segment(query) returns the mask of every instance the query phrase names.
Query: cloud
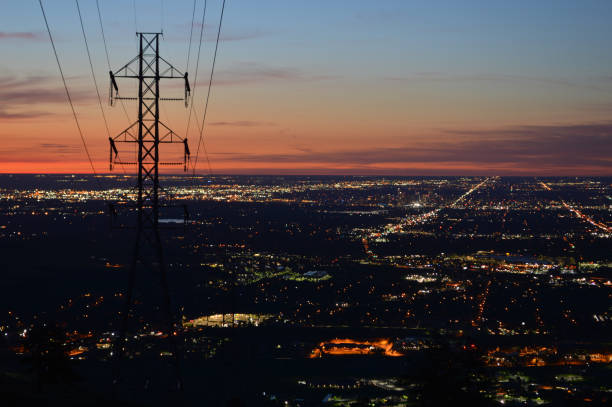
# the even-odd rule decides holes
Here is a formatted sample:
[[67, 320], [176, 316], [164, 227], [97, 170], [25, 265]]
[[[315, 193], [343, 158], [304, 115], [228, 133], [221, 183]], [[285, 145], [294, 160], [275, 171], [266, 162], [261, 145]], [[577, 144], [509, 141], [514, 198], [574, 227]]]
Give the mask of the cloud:
[[4, 119], [8, 120], [12, 119], [16, 120], [25, 119], [33, 119], [37, 118], [51, 115], [51, 113], [38, 111], [18, 112], [10, 112], [0, 109], [0, 119]]
[[518, 173], [531, 172], [536, 173], [544, 171], [565, 173], [582, 169], [596, 169], [600, 172], [612, 173], [612, 123], [593, 124], [534, 126], [519, 126], [486, 131], [478, 130], [447, 130], [446, 134], [460, 136], [461, 140], [440, 142], [420, 142], [397, 147], [328, 151], [314, 151], [304, 150], [298, 153], [262, 154], [237, 154], [223, 158], [250, 163], [286, 163], [289, 168], [293, 165], [310, 165], [355, 168], [361, 167], [423, 165], [430, 168], [435, 166], [446, 167], [452, 165], [486, 171], [498, 168], [504, 168], [508, 171]]
[[[334, 75], [312, 74], [296, 68], [286, 67], [271, 67], [263, 66], [253, 62], [243, 62], [235, 64], [231, 67], [223, 69], [219, 68], [215, 71], [213, 83], [216, 86], [248, 85], [258, 83], [269, 83], [310, 82], [332, 80], [341, 78], [340, 76]], [[204, 76], [204, 79], [198, 81], [196, 86], [191, 82], [192, 87], [208, 87], [208, 79], [207, 75], [200, 72], [200, 77]], [[175, 81], [177, 83], [168, 84], [167, 87], [179, 88], [184, 85]], [[192, 78], [191, 72], [189, 77]]]
[[50, 82], [53, 78], [49, 76], [30, 76], [25, 78], [9, 75], [4, 76], [0, 77], [0, 90], [5, 91], [20, 89], [26, 87], [39, 86], [46, 83]]
[[265, 82], [305, 82], [334, 79], [338, 76], [322, 75], [312, 75], [295, 68], [276, 68], [260, 66], [257, 63], [248, 63], [243, 63], [228, 69], [222, 70], [216, 73], [214, 81], [215, 85], [241, 85]]
[[81, 151], [80, 147], [73, 145], [57, 143], [39, 143], [40, 147], [44, 149], [51, 150], [55, 153], [77, 153]]
[[40, 167], [47, 163], [65, 163], [68, 157], [74, 157], [78, 159], [85, 157], [82, 148], [77, 144], [74, 145], [61, 143], [40, 143], [36, 144], [25, 142], [17, 136], [13, 134], [3, 134], [4, 139], [18, 140], [22, 140], [22, 142], [12, 146], [8, 145], [4, 148], [0, 148], [0, 162], [7, 163], [16, 163], [31, 162], [33, 167]]
[[41, 32], [6, 32], [0, 31], [0, 40], [9, 40], [13, 39], [24, 40], [32, 40], [39, 41], [45, 39]]
[[314, 152], [314, 150], [310, 148], [298, 146], [293, 146], [293, 148], [303, 153], [305, 153], [309, 154]]
[[601, 83], [607, 81], [605, 77], [595, 78], [589, 78], [585, 82], [581, 82], [560, 78], [538, 76], [520, 75], [500, 73], [453, 74], [441, 72], [429, 71], [424, 72], [416, 72], [412, 74], [404, 76], [386, 76], [382, 79], [389, 81], [437, 82], [481, 82], [485, 81], [490, 82], [529, 83], [538, 83], [565, 87], [580, 88], [603, 92], [612, 92], [612, 89], [595, 85], [595, 83]]
[[[64, 89], [59, 88], [55, 89], [38, 89], [31, 88], [23, 90], [8, 92], [0, 89], [0, 99], [3, 103], [20, 104], [53, 103], [60, 103], [67, 102], [67, 97]], [[89, 92], [72, 90], [70, 94], [73, 101], [82, 101], [91, 99]]]
[[574, 106], [573, 109], [581, 111], [600, 113], [609, 113], [612, 109], [612, 102], [603, 102], [601, 103], [584, 103]]
[[[220, 34], [220, 42], [224, 42], [239, 41], [249, 40], [259, 38], [267, 34], [260, 31], [254, 31], [250, 32], [238, 33]], [[216, 36], [214, 39], [212, 38], [207, 39], [208, 42], [216, 41]]]
[[[256, 39], [268, 35], [268, 33], [259, 29], [253, 29], [227, 32], [225, 28], [221, 31], [220, 42], [242, 41]], [[182, 31], [185, 33], [171, 37], [171, 40], [176, 41], [184, 42], [189, 40], [189, 36], [191, 23], [188, 23], [175, 25], [178, 31]], [[216, 38], [218, 27], [216, 24], [204, 24], [204, 37], [203, 41], [210, 42], [216, 42]], [[200, 31], [202, 24], [199, 22], [195, 22], [193, 26], [192, 40], [193, 44], [192, 46], [197, 50], [197, 42], [199, 41]]]
[[248, 121], [222, 121], [218, 122], [213, 122], [208, 125], [213, 126], [226, 126], [231, 127], [229, 126], [240, 127], [253, 127], [268, 126], [272, 126], [275, 124], [271, 122]]
[[[66, 103], [67, 99], [65, 91], [58, 77], [46, 76], [40, 76], [20, 77], [7, 75], [0, 77], [0, 111], [6, 112], [8, 108], [13, 108], [18, 105], [26, 105], [30, 106], [42, 103]], [[70, 94], [73, 101], [78, 102], [89, 101], [93, 99], [94, 95], [90, 92], [81, 90], [71, 89]]]

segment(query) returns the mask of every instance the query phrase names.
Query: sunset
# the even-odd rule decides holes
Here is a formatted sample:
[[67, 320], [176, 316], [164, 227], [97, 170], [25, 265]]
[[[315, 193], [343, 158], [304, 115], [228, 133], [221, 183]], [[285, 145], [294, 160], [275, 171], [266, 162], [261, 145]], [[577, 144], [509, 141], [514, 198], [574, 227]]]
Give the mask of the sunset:
[[0, 379], [0, 406], [396, 407], [609, 406], [612, 392], [612, 53], [611, 0], [326, 0], [7, 0], [0, 14]]
[[[333, 2], [231, 1], [227, 6], [203, 137], [210, 163], [198, 159], [197, 173], [266, 174], [445, 175], [610, 175], [612, 146], [611, 98], [612, 92], [609, 13], [612, 6], [606, 1], [482, 2], [429, 1]], [[92, 172], [73, 121], [37, 2], [14, 2], [3, 10], [0, 46], [4, 56], [0, 81], [1, 148], [0, 171], [7, 173], [80, 173]], [[194, 115], [202, 119], [221, 4], [210, 2], [197, 75], [196, 71], [200, 10], [191, 33], [192, 1], [180, 1], [165, 5], [163, 19], [158, 6], [144, 7], [148, 2], [139, 0], [143, 10], [135, 20], [130, 1], [103, 1], [99, 4], [112, 66], [118, 67], [129, 61], [137, 51], [134, 31], [164, 31], [160, 51], [194, 81]], [[108, 139], [97, 102], [75, 4], [71, 1], [56, 1], [48, 11], [48, 19], [80, 123], [97, 172], [107, 172]], [[80, 5], [111, 136], [120, 132], [129, 124], [121, 107], [108, 105], [108, 71], [95, 1], [84, 1]], [[194, 121], [186, 132], [189, 110], [177, 102], [162, 105], [160, 119], [194, 143], [200, 135]], [[135, 120], [136, 103], [124, 103], [131, 120]], [[190, 67], [186, 66], [191, 32]]]

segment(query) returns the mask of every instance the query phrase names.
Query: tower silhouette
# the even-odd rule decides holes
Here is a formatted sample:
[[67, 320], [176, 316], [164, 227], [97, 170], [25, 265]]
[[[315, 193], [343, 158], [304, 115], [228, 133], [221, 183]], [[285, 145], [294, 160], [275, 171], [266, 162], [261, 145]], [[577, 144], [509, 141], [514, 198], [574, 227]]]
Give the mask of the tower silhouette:
[[[136, 209], [137, 215], [136, 236], [132, 261], [120, 332], [114, 348], [118, 359], [126, 350], [126, 335], [130, 311], [132, 304], [136, 270], [141, 263], [145, 269], [158, 271], [163, 293], [162, 303], [166, 319], [166, 327], [168, 338], [172, 341], [178, 389], [182, 387], [180, 376], [178, 348], [175, 337], [162, 244], [159, 228], [160, 195], [159, 172], [159, 165], [182, 166], [186, 172], [190, 154], [187, 139], [181, 137], [159, 120], [159, 101], [184, 101], [187, 107], [190, 89], [187, 73], [182, 73], [159, 55], [159, 40], [162, 33], [137, 33], [139, 40], [139, 54], [115, 72], [110, 71], [110, 99], [111, 105], [117, 100], [138, 100], [138, 118], [134, 123], [116, 136], [109, 139], [110, 147], [109, 154], [110, 170], [115, 165], [137, 165], [137, 184]], [[184, 97], [178, 98], [161, 98], [160, 93], [160, 79], [182, 79], [186, 87]], [[181, 162], [160, 162], [160, 144], [183, 143], [183, 158]], [[119, 95], [119, 87], [116, 81], [121, 78], [138, 79], [138, 97], [124, 97]], [[119, 161], [119, 143], [135, 143], [137, 148], [137, 162], [129, 162]], [[118, 383], [118, 369], [115, 373], [115, 383]]]

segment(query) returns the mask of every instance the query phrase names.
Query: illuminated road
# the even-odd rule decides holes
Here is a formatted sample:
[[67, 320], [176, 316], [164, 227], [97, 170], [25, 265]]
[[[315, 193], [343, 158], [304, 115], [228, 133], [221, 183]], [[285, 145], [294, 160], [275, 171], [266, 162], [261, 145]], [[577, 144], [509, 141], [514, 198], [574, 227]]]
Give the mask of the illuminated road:
[[574, 213], [578, 217], [596, 227], [602, 230], [607, 233], [612, 233], [612, 228], [606, 225], [601, 222], [596, 221], [587, 215], [582, 213], [579, 209], [573, 207], [562, 200], [564, 207]]
[[449, 204], [440, 207], [425, 213], [414, 215], [407, 218], [396, 224], [389, 224], [384, 227], [384, 231], [382, 233], [374, 232], [369, 235], [370, 238], [375, 238], [384, 235], [401, 232], [406, 227], [422, 224], [434, 218], [443, 210], [456, 205], [464, 200], [470, 195], [488, 182], [492, 178], [486, 178], [485, 180], [470, 189]]
[[[587, 215], [583, 213], [578, 209], [568, 204], [563, 200], [561, 198], [562, 205], [567, 209], [573, 213], [579, 218], [585, 221], [607, 233], [612, 233], [612, 228], [601, 222], [596, 221]], [[552, 190], [545, 182], [540, 182], [541, 185], [545, 190], [550, 191]]]
[[472, 322], [472, 326], [476, 327], [481, 325], [484, 321], [484, 317], [485, 305], [487, 301], [489, 294], [492, 281], [491, 278], [487, 283], [487, 284], [482, 294], [479, 302], [477, 306], [477, 314], [475, 318]]

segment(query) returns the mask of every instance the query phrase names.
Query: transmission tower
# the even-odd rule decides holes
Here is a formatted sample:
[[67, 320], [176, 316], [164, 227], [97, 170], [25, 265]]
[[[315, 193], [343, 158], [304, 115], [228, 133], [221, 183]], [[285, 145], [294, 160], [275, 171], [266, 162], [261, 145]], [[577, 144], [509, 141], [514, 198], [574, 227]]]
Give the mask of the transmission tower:
[[[116, 100], [138, 100], [138, 120], [116, 136], [109, 138], [110, 145], [109, 156], [110, 170], [115, 165], [137, 165], [137, 189], [136, 208], [138, 219], [136, 228], [137, 232], [120, 335], [117, 341], [117, 358], [125, 351], [125, 340], [134, 287], [135, 272], [138, 264], [147, 264], [152, 269], [158, 269], [163, 292], [163, 305], [167, 319], [168, 336], [173, 343], [176, 364], [177, 386], [181, 386], [178, 364], [179, 359], [173, 331], [173, 324], [170, 307], [170, 300], [166, 278], [166, 272], [159, 229], [160, 192], [159, 177], [159, 165], [182, 166], [186, 172], [190, 154], [187, 139], [179, 136], [159, 120], [159, 101], [184, 101], [187, 107], [190, 91], [188, 73], [182, 73], [159, 55], [159, 40], [162, 33], [137, 33], [139, 40], [139, 54], [115, 72], [110, 71], [110, 105]], [[160, 79], [180, 79], [184, 81], [185, 89], [184, 98], [160, 98]], [[172, 143], [183, 143], [183, 160], [179, 162], [160, 162], [160, 145]], [[138, 80], [138, 97], [124, 97], [119, 95], [118, 79], [125, 78]], [[118, 143], [135, 143], [137, 150], [137, 162], [119, 161]]]
[[[111, 171], [114, 164], [137, 164], [137, 184], [138, 190], [137, 207], [145, 227], [157, 227], [159, 218], [159, 165], [180, 166], [186, 171], [190, 155], [187, 139], [179, 136], [159, 120], [159, 101], [184, 101], [187, 107], [190, 89], [187, 73], [181, 73], [163, 58], [159, 56], [159, 38], [162, 33], [138, 33], [140, 50], [137, 56], [115, 72], [110, 71], [110, 101], [112, 106], [114, 100], [138, 100], [138, 120], [116, 136], [110, 139], [109, 161]], [[183, 79], [185, 84], [185, 94], [183, 98], [161, 98], [159, 89], [160, 79]], [[183, 143], [184, 147], [183, 162], [160, 162], [159, 145], [169, 143]], [[138, 80], [138, 97], [120, 97], [116, 78], [129, 78]], [[137, 163], [118, 161], [118, 154], [117, 143], [137, 143]]]

